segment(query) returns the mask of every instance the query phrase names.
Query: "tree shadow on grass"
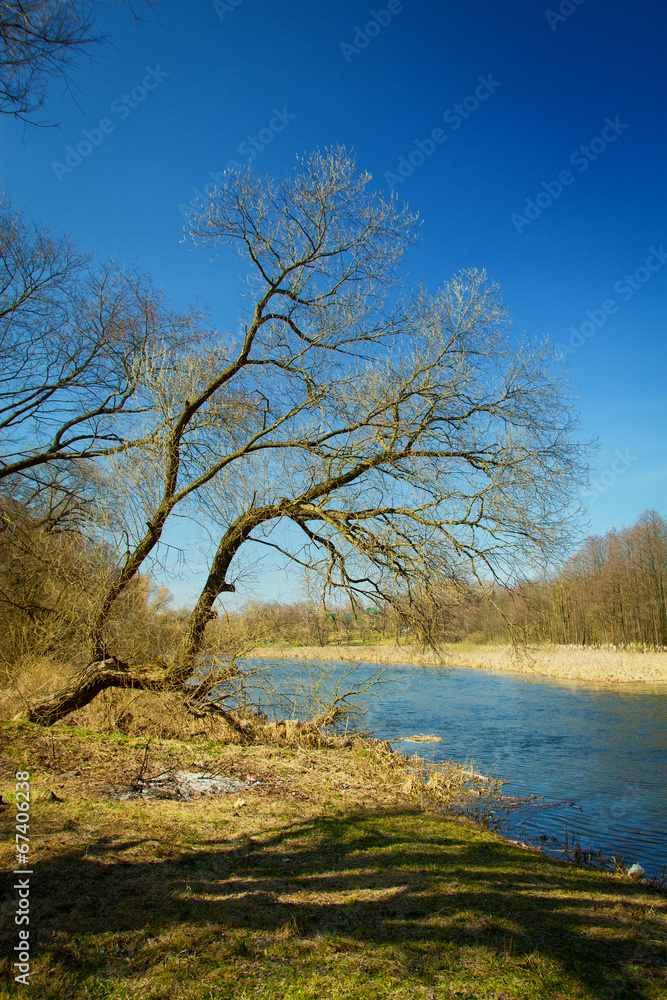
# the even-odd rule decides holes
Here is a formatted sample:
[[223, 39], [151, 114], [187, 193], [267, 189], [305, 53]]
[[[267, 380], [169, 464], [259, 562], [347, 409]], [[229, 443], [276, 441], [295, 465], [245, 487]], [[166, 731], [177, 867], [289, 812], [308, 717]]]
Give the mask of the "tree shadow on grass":
[[[92, 935], [143, 932], [142, 941], [171, 933], [181, 925], [208, 930], [208, 940], [222, 940], [237, 931], [268, 936], [285, 933], [285, 927], [301, 938], [329, 936], [373, 946], [387, 945], [426, 964], [446, 947], [454, 955], [477, 950], [486, 955], [511, 955], [516, 970], [539, 956], [553, 960], [565, 975], [598, 998], [659, 996], [667, 965], [667, 942], [664, 936], [667, 901], [664, 895], [647, 895], [636, 886], [592, 871], [557, 864], [499, 839], [482, 840], [468, 827], [416, 809], [397, 808], [291, 824], [235, 840], [213, 839], [198, 841], [191, 852], [175, 852], [153, 840], [121, 840], [104, 837], [82, 849], [65, 852], [36, 863], [31, 877], [33, 956], [48, 955], [51, 968], [57, 966], [79, 981], [104, 969], [106, 978], [114, 972], [103, 949], [83, 950], [77, 944]], [[652, 921], [663, 920], [660, 942], [642, 928], [642, 907], [653, 906]], [[17, 929], [6, 920], [2, 931], [4, 956], [12, 953]], [[11, 875], [5, 887], [8, 898], [13, 898]]]

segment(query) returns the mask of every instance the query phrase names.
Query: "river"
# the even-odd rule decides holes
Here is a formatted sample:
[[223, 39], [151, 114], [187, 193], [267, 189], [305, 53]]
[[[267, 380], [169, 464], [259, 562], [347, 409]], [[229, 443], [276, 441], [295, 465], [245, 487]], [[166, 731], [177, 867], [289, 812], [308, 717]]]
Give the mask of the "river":
[[[434, 734], [443, 740], [434, 744], [393, 742], [393, 748], [405, 753], [419, 753], [436, 761], [448, 759], [473, 761], [477, 772], [508, 779], [504, 792], [516, 797], [539, 796], [549, 808], [527, 808], [511, 814], [504, 832], [514, 837], [546, 846], [564, 842], [566, 825], [569, 843], [579, 842], [582, 850], [624, 857], [628, 865], [639, 862], [649, 875], [658, 875], [667, 863], [667, 685], [628, 685], [589, 687], [580, 682], [464, 668], [439, 669], [397, 665], [392, 668], [392, 680], [360, 698], [366, 710], [365, 723], [378, 738], [393, 740], [418, 734]], [[316, 665], [294, 662], [246, 661], [267, 666], [283, 690], [292, 690], [307, 671], [318, 671]], [[361, 664], [346, 684], [374, 670], [376, 666]], [[350, 669], [350, 664], [328, 663], [334, 677]]]

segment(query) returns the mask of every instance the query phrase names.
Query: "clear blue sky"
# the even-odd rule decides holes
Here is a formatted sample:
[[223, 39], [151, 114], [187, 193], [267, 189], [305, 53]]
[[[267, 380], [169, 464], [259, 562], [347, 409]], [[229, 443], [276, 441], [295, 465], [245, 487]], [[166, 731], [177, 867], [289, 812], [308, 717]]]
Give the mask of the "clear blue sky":
[[[231, 0], [180, 2], [166, 0], [156, 18], [136, 28], [125, 5], [114, 5], [102, 21], [114, 43], [72, 71], [70, 92], [56, 84], [44, 114], [61, 127], [36, 129], [3, 119], [1, 181], [10, 199], [34, 217], [72, 235], [82, 248], [147, 266], [179, 308], [200, 296], [220, 328], [234, 329], [238, 311], [238, 273], [230, 264], [212, 263], [182, 244], [183, 207], [230, 161], [246, 162], [251, 154], [259, 170], [278, 175], [292, 166], [296, 154], [333, 144], [345, 144], [380, 187], [395, 189], [423, 219], [421, 244], [406, 263], [411, 278], [435, 288], [461, 267], [484, 268], [499, 283], [518, 332], [548, 335], [564, 349], [578, 390], [584, 437], [600, 439], [589, 500], [590, 530], [596, 534], [631, 523], [648, 506], [667, 514], [665, 321], [667, 316], [667, 143], [665, 121], [667, 6], [660, 0], [563, 0], [550, 6], [537, 0], [377, 0]], [[295, 597], [288, 579], [275, 574], [260, 584], [270, 596]], [[185, 579], [171, 589], [184, 601], [196, 586]]]

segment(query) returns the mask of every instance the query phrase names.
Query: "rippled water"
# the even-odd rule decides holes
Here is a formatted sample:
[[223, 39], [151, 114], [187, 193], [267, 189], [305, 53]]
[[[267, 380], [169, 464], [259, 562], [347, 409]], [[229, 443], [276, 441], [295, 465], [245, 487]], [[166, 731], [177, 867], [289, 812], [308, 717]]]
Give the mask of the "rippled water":
[[[539, 795], [548, 803], [566, 800], [575, 804], [523, 814], [523, 826], [515, 816], [509, 831], [526, 839], [543, 835], [563, 841], [566, 823], [569, 837], [579, 838], [581, 849], [625, 857], [628, 864], [638, 862], [651, 874], [658, 874], [667, 860], [667, 685], [631, 685], [591, 688], [580, 683], [462, 668], [446, 671], [396, 665], [392, 684], [377, 688], [372, 697], [366, 696], [367, 723], [378, 737], [392, 739], [424, 732], [442, 737], [442, 743], [424, 744], [397, 743], [394, 748], [438, 759], [473, 759], [477, 771], [509, 779], [504, 792], [516, 796]], [[306, 666], [293, 664], [281, 666], [286, 687]], [[349, 669], [349, 665], [331, 664], [333, 670]], [[375, 668], [359, 666], [358, 676]]]

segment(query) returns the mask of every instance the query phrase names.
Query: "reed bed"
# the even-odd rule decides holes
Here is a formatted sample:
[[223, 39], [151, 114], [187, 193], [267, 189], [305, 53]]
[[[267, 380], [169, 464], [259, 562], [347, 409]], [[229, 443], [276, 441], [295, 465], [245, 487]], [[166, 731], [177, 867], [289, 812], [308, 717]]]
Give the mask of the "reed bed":
[[615, 647], [585, 647], [570, 645], [545, 645], [516, 648], [510, 645], [474, 645], [465, 643], [447, 644], [437, 651], [393, 643], [372, 646], [332, 645], [321, 647], [262, 647], [252, 651], [254, 656], [298, 659], [355, 661], [369, 663], [396, 663], [424, 666], [462, 667], [538, 675], [586, 682], [592, 684], [614, 684], [637, 683], [667, 684], [667, 652]]

